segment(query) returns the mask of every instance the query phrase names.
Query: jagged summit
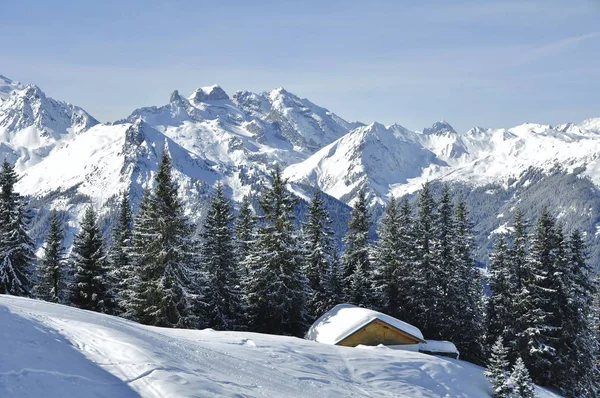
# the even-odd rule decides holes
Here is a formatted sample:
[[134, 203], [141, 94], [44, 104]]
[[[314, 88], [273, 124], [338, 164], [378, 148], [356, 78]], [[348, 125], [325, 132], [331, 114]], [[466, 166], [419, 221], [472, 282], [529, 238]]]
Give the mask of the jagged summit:
[[425, 128], [423, 131], [424, 134], [457, 134], [453, 127], [447, 122], [443, 119], [440, 121], [436, 122], [429, 128]]
[[211, 86], [201, 87], [195, 90], [190, 97], [190, 101], [191, 100], [198, 103], [203, 102], [211, 101], [228, 100], [230, 99], [226, 93], [220, 86], [216, 85]]

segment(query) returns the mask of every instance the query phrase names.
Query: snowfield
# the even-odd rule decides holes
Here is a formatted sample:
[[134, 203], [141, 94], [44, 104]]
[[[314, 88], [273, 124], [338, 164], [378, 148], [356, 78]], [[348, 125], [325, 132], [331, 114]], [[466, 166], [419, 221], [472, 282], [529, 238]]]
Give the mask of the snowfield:
[[[0, 396], [7, 397], [174, 397], [488, 397], [491, 391], [481, 368], [466, 362], [385, 348], [352, 348], [332, 346], [290, 337], [272, 336], [253, 333], [179, 330], [144, 326], [118, 318], [64, 306], [29, 299], [0, 295]], [[539, 388], [539, 397], [544, 398], [557, 396]]]

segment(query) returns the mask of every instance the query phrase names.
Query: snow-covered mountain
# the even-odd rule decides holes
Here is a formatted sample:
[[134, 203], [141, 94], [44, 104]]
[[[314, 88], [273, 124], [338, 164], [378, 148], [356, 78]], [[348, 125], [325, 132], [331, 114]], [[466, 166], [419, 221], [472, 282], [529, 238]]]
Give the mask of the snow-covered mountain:
[[[3, 397], [144, 397], [389, 397], [453, 397], [476, 398], [489, 396], [491, 389], [480, 367], [462, 361], [419, 353], [378, 347], [358, 348], [327, 345], [297, 338], [244, 332], [220, 332], [209, 329], [203, 330], [168, 329], [141, 325], [119, 318], [56, 304], [0, 294], [0, 350], [3, 356], [0, 365], [0, 383]], [[538, 398], [559, 397], [542, 388], [535, 388]]]
[[[247, 194], [256, 194], [275, 164], [286, 166], [306, 159], [315, 149], [342, 136], [358, 124], [349, 123], [331, 112], [280, 88], [269, 93], [257, 94], [240, 91], [231, 98], [218, 86], [201, 87], [186, 98], [174, 91], [167, 105], [137, 109], [127, 118], [111, 124], [101, 124], [80, 108], [50, 99], [35, 85], [22, 86], [13, 84], [9, 96], [0, 105], [0, 148], [6, 158], [15, 163], [22, 177], [17, 189], [34, 198], [34, 205], [38, 208], [35, 231], [43, 235], [49, 208], [64, 212], [70, 227], [66, 237], [71, 236], [86, 205], [92, 203], [106, 221], [110, 221], [113, 202], [122, 191], [129, 190], [135, 207], [141, 197], [142, 189], [151, 185], [162, 153], [166, 148], [173, 159], [175, 173], [187, 210], [195, 220], [201, 219], [213, 186], [218, 180], [224, 183], [235, 202]], [[347, 212], [345, 205], [332, 203], [337, 210]]]
[[73, 136], [83, 132], [99, 122], [81, 108], [48, 97], [35, 85], [23, 86], [10, 80], [0, 76], [0, 91], [7, 94], [0, 103], [0, 155], [15, 163], [18, 171], [24, 171], [29, 167], [38, 163], [47, 156], [58, 142], [69, 136]]
[[366, 187], [372, 195], [375, 202], [385, 201], [391, 194], [401, 196], [419, 189], [427, 181], [440, 180], [449, 182], [458, 181], [480, 186], [491, 183], [506, 183], [520, 176], [531, 167], [548, 171], [559, 165], [569, 171], [584, 169], [583, 174], [600, 186], [600, 119], [589, 119], [577, 125], [571, 124], [556, 126], [533, 124], [529, 123], [506, 129], [487, 129], [476, 127], [463, 134], [456, 132], [446, 121], [438, 122], [421, 132], [408, 130], [397, 125], [386, 127], [375, 123], [365, 127], [357, 128], [300, 163], [289, 166], [285, 172], [292, 182], [315, 183], [325, 192], [347, 203], [351, 203], [360, 188]]
[[[186, 97], [174, 90], [166, 104], [136, 109], [128, 117], [111, 124], [101, 124], [81, 108], [50, 98], [35, 85], [23, 85], [0, 75], [0, 155], [14, 163], [22, 176], [17, 189], [31, 197], [36, 210], [34, 236], [40, 244], [46, 229], [48, 211], [53, 208], [64, 212], [69, 224], [68, 236], [72, 236], [83, 208], [90, 202], [98, 209], [108, 228], [112, 206], [120, 192], [129, 190], [135, 207], [141, 196], [142, 189], [151, 185], [160, 157], [166, 148], [173, 157], [175, 172], [187, 210], [194, 219], [201, 219], [216, 180], [222, 181], [235, 203], [247, 194], [256, 195], [275, 164], [282, 166], [290, 180], [290, 190], [307, 199], [315, 187], [330, 195], [328, 201], [340, 234], [350, 206], [361, 188], [366, 187], [374, 208], [380, 209], [392, 194], [399, 196], [414, 194], [427, 181], [447, 182], [465, 194], [471, 209], [477, 208], [478, 243], [484, 248], [497, 230], [505, 227], [511, 213], [517, 206], [535, 209], [542, 203], [554, 208], [569, 226], [582, 228], [598, 245], [598, 265], [600, 261], [600, 139], [600, 118], [556, 126], [527, 123], [516, 127], [499, 129], [476, 127], [466, 132], [458, 132], [444, 120], [420, 131], [411, 131], [397, 124], [391, 125], [352, 123], [325, 109], [280, 88], [259, 94], [241, 90], [230, 96], [218, 85], [199, 88]], [[561, 187], [547, 194], [557, 180], [570, 181], [571, 188]], [[494, 191], [494, 200], [484, 197]]]

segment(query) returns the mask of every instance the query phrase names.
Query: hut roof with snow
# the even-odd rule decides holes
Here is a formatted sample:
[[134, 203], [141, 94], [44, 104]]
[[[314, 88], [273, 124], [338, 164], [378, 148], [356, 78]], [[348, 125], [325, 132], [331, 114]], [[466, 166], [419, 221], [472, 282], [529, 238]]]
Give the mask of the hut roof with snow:
[[385, 314], [376, 311], [347, 304], [339, 304], [324, 314], [311, 326], [306, 335], [307, 339], [327, 344], [347, 346], [368, 345], [398, 345], [426, 343], [420, 330], [414, 326]]

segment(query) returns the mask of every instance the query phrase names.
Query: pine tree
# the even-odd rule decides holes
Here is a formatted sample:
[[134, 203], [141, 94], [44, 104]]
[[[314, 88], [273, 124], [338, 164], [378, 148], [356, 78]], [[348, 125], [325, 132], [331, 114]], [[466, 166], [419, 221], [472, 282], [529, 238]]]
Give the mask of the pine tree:
[[511, 278], [509, 258], [509, 249], [505, 238], [502, 234], [495, 242], [494, 249], [491, 255], [491, 264], [489, 274], [489, 285], [491, 292], [487, 302], [486, 321], [487, 330], [486, 333], [486, 342], [489, 347], [500, 338], [506, 341], [511, 341], [514, 335], [514, 331], [510, 330], [513, 315], [512, 311]]
[[360, 306], [367, 307], [371, 305], [370, 295], [371, 284], [370, 282], [371, 274], [369, 234], [369, 217], [366, 198], [366, 191], [361, 189], [356, 200], [350, 219], [346, 236], [344, 240], [345, 250], [342, 259], [344, 268], [343, 275], [344, 293], [346, 302]]
[[67, 298], [67, 273], [64, 255], [65, 251], [63, 244], [64, 235], [61, 221], [57, 212], [53, 210], [50, 221], [50, 227], [43, 250], [43, 255], [39, 262], [38, 271], [37, 283], [34, 288], [35, 296], [39, 299], [56, 303], [65, 303]]
[[442, 296], [442, 292], [439, 277], [439, 268], [435, 251], [436, 243], [435, 226], [435, 211], [436, 205], [432, 196], [430, 184], [426, 182], [421, 191], [418, 206], [418, 213], [416, 222], [415, 255], [415, 263], [412, 274], [411, 281], [412, 286], [409, 304], [413, 313], [411, 317], [413, 323], [420, 328], [425, 335], [435, 338], [440, 337], [439, 318], [438, 313]]
[[[238, 263], [242, 264], [246, 257], [250, 252], [250, 246], [255, 237], [255, 217], [252, 210], [250, 196], [244, 195], [237, 217], [235, 226], [236, 248]], [[242, 268], [241, 272], [244, 277], [248, 276], [248, 269]]]
[[513, 368], [510, 378], [512, 382], [513, 388], [513, 392], [510, 398], [534, 398], [536, 394], [531, 378], [523, 360], [519, 357], [516, 362]]
[[308, 302], [308, 314], [311, 322], [330, 309], [329, 292], [328, 293], [331, 262], [330, 254], [333, 246], [333, 232], [331, 228], [331, 220], [319, 191], [315, 190], [314, 194], [308, 209], [308, 220], [303, 226], [303, 234], [306, 275], [309, 283], [310, 291], [310, 296]]
[[202, 294], [206, 309], [205, 321], [208, 327], [218, 330], [239, 330], [242, 326], [241, 322], [242, 314], [240, 283], [236, 258], [232, 254], [235, 250], [232, 226], [233, 218], [231, 206], [224, 193], [223, 186], [219, 183], [216, 190], [216, 195], [212, 202], [204, 223], [201, 247], [201, 260], [206, 278], [206, 285]]
[[122, 305], [127, 303], [135, 282], [136, 274], [129, 253], [132, 242], [133, 219], [127, 191], [123, 192], [119, 209], [119, 216], [112, 231], [112, 235], [113, 245], [109, 253], [110, 267], [109, 275], [113, 289], [112, 294], [117, 304], [114, 312], [118, 315], [130, 316]]
[[103, 240], [97, 224], [97, 216], [92, 207], [88, 206], [80, 225], [80, 230], [74, 241], [71, 256], [74, 272], [70, 301], [73, 306], [98, 312], [108, 312], [114, 307], [109, 293], [109, 287], [106, 283], [108, 269], [103, 247]]
[[191, 282], [197, 276], [196, 265], [192, 256], [193, 243], [191, 239], [192, 227], [183, 213], [182, 205], [177, 196], [177, 186], [172, 177], [172, 165], [170, 157], [165, 147], [156, 178], [155, 192], [145, 191], [138, 215], [135, 219], [132, 237], [133, 241], [131, 257], [137, 272], [137, 282], [130, 302], [125, 306], [131, 309], [134, 319], [141, 323], [156, 326], [186, 328], [197, 326], [198, 322], [193, 310], [194, 298]]
[[287, 181], [283, 179], [281, 169], [277, 166], [271, 175], [272, 179], [272, 188], [265, 188], [260, 203], [263, 214], [260, 218], [256, 238], [251, 247], [251, 251], [244, 262], [249, 271], [249, 275], [245, 282], [245, 300], [250, 323], [253, 331], [276, 334], [286, 334], [300, 336], [306, 327], [306, 302], [308, 291], [308, 283], [304, 274], [298, 240], [295, 232], [293, 211], [297, 201], [286, 189]]
[[511, 387], [509, 381], [509, 362], [507, 358], [508, 349], [504, 346], [502, 337], [499, 337], [493, 345], [491, 349], [491, 354], [488, 362], [486, 371], [484, 373], [492, 386], [494, 398], [511, 398]]
[[459, 201], [456, 211], [455, 226], [455, 236], [453, 249], [456, 266], [452, 284], [453, 288], [448, 290], [447, 299], [456, 303], [451, 307], [457, 311], [451, 315], [449, 322], [452, 328], [449, 334], [451, 339], [458, 346], [462, 358], [477, 364], [483, 363], [484, 359], [483, 346], [484, 327], [483, 310], [483, 284], [473, 256], [474, 242], [471, 224], [468, 219], [468, 213], [464, 201]]
[[0, 294], [7, 294], [19, 296], [29, 296], [31, 288], [31, 274], [36, 259], [33, 242], [28, 235], [28, 229], [31, 216], [27, 210], [25, 200], [14, 189], [18, 178], [13, 166], [5, 160], [0, 171]]

